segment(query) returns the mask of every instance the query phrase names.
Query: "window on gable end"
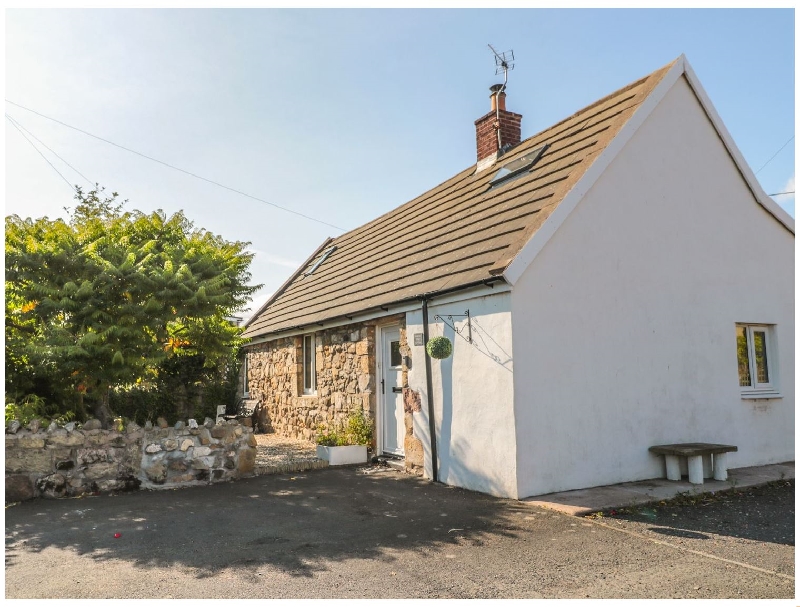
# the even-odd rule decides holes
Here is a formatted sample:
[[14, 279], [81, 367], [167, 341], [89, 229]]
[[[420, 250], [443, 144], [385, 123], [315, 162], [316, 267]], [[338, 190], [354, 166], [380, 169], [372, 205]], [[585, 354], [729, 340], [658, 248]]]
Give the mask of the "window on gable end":
[[769, 325], [736, 324], [736, 333], [739, 385], [743, 396], [749, 396], [753, 397], [774, 395], [778, 393], [776, 372], [775, 350], [773, 346], [773, 339], [774, 327]]

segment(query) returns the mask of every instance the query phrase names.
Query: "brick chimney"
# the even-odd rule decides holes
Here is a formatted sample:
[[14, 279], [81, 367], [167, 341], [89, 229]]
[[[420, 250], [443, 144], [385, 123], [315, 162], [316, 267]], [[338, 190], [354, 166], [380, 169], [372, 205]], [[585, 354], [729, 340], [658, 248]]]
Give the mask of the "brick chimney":
[[506, 92], [501, 92], [503, 85], [497, 84], [490, 87], [491, 111], [476, 121], [475, 120], [478, 170], [490, 165], [496, 158], [499, 147], [497, 133], [499, 128], [501, 144], [504, 147], [517, 145], [521, 140], [521, 123], [522, 115], [507, 111], [505, 107]]

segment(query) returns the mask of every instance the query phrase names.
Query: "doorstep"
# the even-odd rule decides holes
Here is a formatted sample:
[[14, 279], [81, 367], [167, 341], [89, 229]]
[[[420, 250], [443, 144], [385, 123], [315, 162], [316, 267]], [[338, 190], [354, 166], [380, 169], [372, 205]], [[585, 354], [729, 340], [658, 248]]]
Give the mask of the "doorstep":
[[402, 456], [390, 454], [384, 454], [372, 459], [374, 460], [376, 459], [380, 462], [393, 469], [401, 472], [405, 472], [405, 458]]
[[660, 478], [585, 489], [560, 492], [525, 498], [519, 501], [523, 503], [542, 507], [576, 516], [583, 516], [599, 511], [629, 507], [657, 501], [667, 500], [686, 492], [695, 494], [712, 493], [737, 488], [756, 486], [783, 479], [795, 479], [794, 462], [733, 469], [728, 469], [728, 480], [722, 482], [707, 478], [702, 485], [689, 484], [688, 480], [674, 481]]

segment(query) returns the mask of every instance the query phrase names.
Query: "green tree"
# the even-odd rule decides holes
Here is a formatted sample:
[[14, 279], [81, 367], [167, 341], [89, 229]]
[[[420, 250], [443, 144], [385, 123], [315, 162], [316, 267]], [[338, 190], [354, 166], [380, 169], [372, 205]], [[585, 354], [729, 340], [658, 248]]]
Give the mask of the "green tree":
[[90, 405], [95, 416], [105, 423], [109, 422], [108, 391], [111, 387], [146, 381], [167, 357], [201, 353], [207, 366], [218, 364], [239, 344], [239, 330], [224, 319], [245, 304], [256, 287], [247, 285], [252, 254], [245, 251], [248, 243], [227, 241], [203, 229], [198, 229], [180, 212], [168, 217], [161, 211], [146, 214], [138, 211], [124, 211], [115, 193], [109, 198], [96, 189], [86, 193], [79, 190], [76, 196], [78, 203], [68, 220], [6, 218], [6, 390], [25, 391], [31, 384], [24, 376], [34, 368], [44, 369], [55, 385], [69, 387]]

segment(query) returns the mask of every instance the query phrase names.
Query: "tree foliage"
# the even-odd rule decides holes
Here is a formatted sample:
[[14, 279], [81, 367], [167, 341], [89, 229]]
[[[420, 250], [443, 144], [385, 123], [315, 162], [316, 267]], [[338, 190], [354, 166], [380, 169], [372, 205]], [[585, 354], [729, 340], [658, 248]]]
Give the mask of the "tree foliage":
[[211, 367], [228, 360], [231, 350], [240, 344], [240, 330], [225, 319], [242, 306], [257, 287], [247, 285], [252, 254], [245, 251], [248, 243], [228, 241], [197, 227], [180, 212], [168, 217], [161, 211], [150, 213], [124, 210], [115, 193], [108, 197], [96, 189], [86, 193], [77, 191], [77, 204], [67, 220], [33, 219], [14, 216], [6, 217], [6, 392], [22, 395], [33, 390], [35, 379], [47, 377], [53, 392], [71, 390], [87, 397], [98, 413], [98, 406], [105, 405], [108, 388], [151, 380], [162, 362], [169, 357], [203, 354], [204, 364]]

